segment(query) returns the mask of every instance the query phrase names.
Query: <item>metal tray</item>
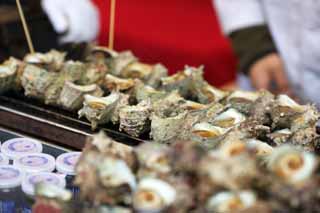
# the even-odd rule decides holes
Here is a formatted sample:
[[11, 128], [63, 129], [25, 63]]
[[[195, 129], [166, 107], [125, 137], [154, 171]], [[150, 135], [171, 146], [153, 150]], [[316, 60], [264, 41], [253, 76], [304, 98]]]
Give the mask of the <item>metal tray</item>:
[[34, 99], [27, 98], [21, 94], [12, 92], [4, 95], [0, 95], [0, 126], [1, 126], [31, 135], [41, 139], [47, 140], [59, 145], [76, 149], [82, 149], [85, 143], [87, 136], [90, 136], [100, 130], [104, 131], [111, 137], [117, 141], [132, 146], [137, 145], [148, 139], [147, 135], [142, 139], [133, 137], [118, 131], [118, 126], [112, 125], [105, 125], [96, 131], [92, 131], [90, 123], [83, 119], [78, 119], [77, 114], [73, 113], [51, 106], [45, 105]]

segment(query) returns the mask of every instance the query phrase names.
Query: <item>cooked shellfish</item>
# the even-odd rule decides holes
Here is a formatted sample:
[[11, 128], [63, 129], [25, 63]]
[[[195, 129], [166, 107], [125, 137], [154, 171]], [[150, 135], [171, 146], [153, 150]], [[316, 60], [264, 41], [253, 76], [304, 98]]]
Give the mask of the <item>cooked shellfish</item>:
[[101, 98], [92, 96], [93, 95], [85, 95], [84, 98], [85, 99], [83, 107], [78, 113], [80, 118], [81, 117], [85, 116], [91, 123], [93, 129], [95, 129], [96, 128], [98, 124], [104, 124], [110, 121], [112, 114], [115, 109], [120, 97], [121, 96], [117, 93], [112, 93], [112, 94], [106, 97]]
[[141, 212], [160, 212], [168, 207], [175, 201], [176, 197], [176, 191], [173, 186], [166, 182], [159, 179], [145, 178], [139, 182], [137, 190], [134, 194], [133, 201], [133, 206], [136, 211]]
[[58, 77], [58, 74], [53, 72], [49, 72], [33, 65], [26, 65], [22, 76], [21, 77], [21, 83], [25, 91], [25, 95], [28, 96], [44, 100], [45, 98], [45, 94], [49, 87], [55, 82]]
[[237, 111], [238, 110], [232, 109], [228, 109], [228, 110], [222, 113], [213, 119], [212, 124], [219, 127], [224, 128], [229, 128], [234, 126], [246, 120], [246, 117], [242, 114]]
[[207, 210], [211, 212], [223, 213], [226, 212], [237, 212], [245, 209], [251, 207], [256, 204], [257, 200], [257, 198], [254, 192], [250, 191], [241, 191], [237, 193], [227, 191], [223, 191], [216, 194], [211, 197], [208, 201], [206, 207]]
[[274, 150], [268, 161], [268, 168], [278, 177], [286, 182], [294, 184], [296, 183], [300, 183], [310, 178], [315, 170], [317, 165], [317, 161], [314, 155], [310, 153], [295, 149], [296, 148], [286, 145], [285, 145], [275, 149]]
[[25, 56], [24, 61], [27, 63], [39, 66], [49, 70], [50, 71], [60, 71], [60, 70], [62, 67], [65, 60], [66, 53], [60, 52], [55, 50], [51, 50], [51, 51], [44, 54], [43, 53], [39, 53], [29, 54]]
[[169, 153], [170, 155], [170, 148], [167, 146], [163, 144], [151, 143], [147, 143], [142, 145], [140, 145], [136, 150], [135, 148], [135, 152], [139, 161], [140, 166], [138, 174], [138, 178], [153, 177], [155, 178], [163, 175], [167, 175], [172, 171], [170, 159]]
[[227, 102], [233, 106], [231, 107], [237, 109], [238, 111], [245, 114], [249, 114], [250, 111], [253, 103], [255, 101], [259, 98], [259, 94], [257, 92], [241, 91], [234, 91], [234, 92], [230, 94], [227, 98]]
[[151, 132], [150, 134], [153, 139], [155, 142], [166, 143], [170, 143], [174, 141], [179, 138], [179, 133], [184, 123], [184, 120], [186, 116], [186, 113], [181, 113], [175, 116], [169, 117], [163, 117], [159, 116], [154, 113], [151, 117]]
[[8, 91], [9, 90], [13, 89], [15, 85], [15, 83], [17, 68], [15, 67], [11, 67], [3, 65], [1, 65], [0, 68], [0, 94]]
[[100, 88], [100, 87], [95, 84], [83, 86], [74, 84], [74, 83], [67, 81], [65, 83], [60, 95], [59, 99], [59, 103], [63, 108], [68, 110], [71, 111], [75, 111], [79, 110], [82, 106], [84, 101], [84, 96], [87, 94], [97, 97], [102, 97], [103, 93], [103, 92]]
[[104, 84], [106, 88], [110, 91], [124, 91], [130, 89], [134, 87], [135, 83], [133, 79], [123, 79], [113, 76], [109, 74], [107, 74], [105, 78], [105, 82]]
[[123, 51], [125, 52], [120, 52], [117, 56], [110, 61], [110, 63], [111, 73], [116, 76], [117, 76], [126, 77], [121, 75], [122, 71], [130, 64], [135, 62], [138, 60], [133, 54], [131, 51]]
[[137, 137], [149, 130], [150, 126], [151, 104], [149, 101], [143, 101], [138, 104], [139, 105], [133, 106], [126, 106], [120, 109], [119, 113], [120, 123], [120, 131], [124, 131], [130, 135]]

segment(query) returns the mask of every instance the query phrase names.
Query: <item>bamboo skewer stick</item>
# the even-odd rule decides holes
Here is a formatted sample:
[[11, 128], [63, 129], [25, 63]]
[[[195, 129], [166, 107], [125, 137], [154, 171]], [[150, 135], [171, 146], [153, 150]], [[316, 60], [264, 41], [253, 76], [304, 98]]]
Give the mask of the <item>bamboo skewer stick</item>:
[[115, 24], [115, 20], [116, 0], [111, 0], [110, 16], [110, 20], [109, 35], [109, 49], [113, 50], [114, 48], [114, 40]]
[[31, 54], [35, 53], [34, 47], [32, 42], [30, 34], [25, 18], [21, 5], [20, 0], [16, 0], [16, 2], [19, 13], [22, 23], [25, 34], [29, 48]]

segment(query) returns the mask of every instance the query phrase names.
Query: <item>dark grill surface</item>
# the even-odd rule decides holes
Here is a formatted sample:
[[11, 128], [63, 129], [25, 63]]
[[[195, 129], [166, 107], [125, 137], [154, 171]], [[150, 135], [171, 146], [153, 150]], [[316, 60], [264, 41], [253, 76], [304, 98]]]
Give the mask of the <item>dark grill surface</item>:
[[[92, 132], [90, 124], [86, 119], [78, 119], [77, 113], [73, 113], [51, 106], [45, 105], [34, 99], [27, 98], [21, 94], [17, 93], [10, 93], [0, 96], [0, 125], [32, 135], [38, 138], [44, 139], [63, 146], [78, 149], [82, 149], [84, 145], [86, 138], [99, 130]], [[118, 132], [118, 126], [108, 124], [99, 128], [103, 130], [111, 137], [117, 141], [129, 145], [136, 145], [148, 139], [147, 135], [141, 139], [139, 138], [132, 137], [124, 133]]]

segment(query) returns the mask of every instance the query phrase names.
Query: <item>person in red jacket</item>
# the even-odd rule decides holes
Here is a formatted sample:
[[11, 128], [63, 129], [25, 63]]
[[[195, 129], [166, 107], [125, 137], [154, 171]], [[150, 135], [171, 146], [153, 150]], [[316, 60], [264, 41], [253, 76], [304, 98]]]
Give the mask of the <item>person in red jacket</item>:
[[[153, 63], [161, 62], [167, 66], [171, 73], [183, 69], [184, 65], [190, 65], [194, 66], [205, 65], [205, 77], [212, 84], [216, 86], [221, 86], [234, 81], [235, 79], [236, 62], [228, 42], [223, 36], [219, 27], [216, 15], [210, 0], [203, 0], [199, 1], [189, 0], [165, 0], [159, 1], [137, 0], [117, 0], [116, 14], [115, 49], [120, 51], [130, 49], [144, 62]], [[108, 37], [110, 1], [100, 0], [43, 0], [42, 4], [50, 19], [55, 29], [60, 32], [68, 32], [60, 39], [64, 42], [77, 42], [94, 40], [96, 37], [101, 45], [107, 45]]]

